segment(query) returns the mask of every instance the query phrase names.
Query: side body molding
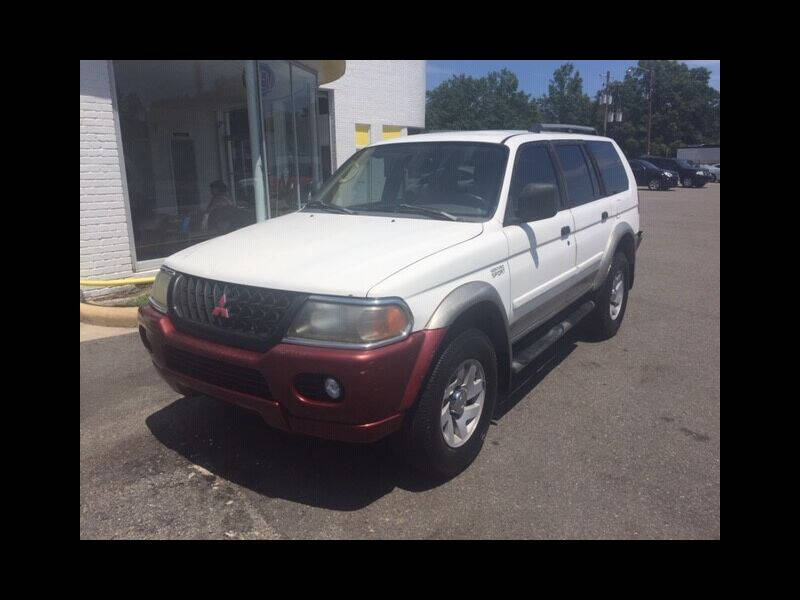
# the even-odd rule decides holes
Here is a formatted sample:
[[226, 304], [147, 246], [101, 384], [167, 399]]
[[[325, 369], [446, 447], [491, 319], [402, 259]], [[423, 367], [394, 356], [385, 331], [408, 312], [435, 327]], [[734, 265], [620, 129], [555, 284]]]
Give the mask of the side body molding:
[[606, 248], [592, 287], [595, 291], [601, 287], [609, 272], [615, 249], [624, 236], [629, 233], [633, 242], [634, 238], [634, 231], [628, 222], [624, 221], [620, 221], [616, 225], [612, 233], [609, 238]]

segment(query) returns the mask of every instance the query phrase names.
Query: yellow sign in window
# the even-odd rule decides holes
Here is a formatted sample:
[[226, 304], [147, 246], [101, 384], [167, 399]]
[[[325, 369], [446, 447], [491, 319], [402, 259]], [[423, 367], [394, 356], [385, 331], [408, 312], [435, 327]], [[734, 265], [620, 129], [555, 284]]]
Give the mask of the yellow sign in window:
[[366, 146], [370, 143], [370, 126], [363, 124], [355, 124], [355, 143], [357, 148], [360, 148]]
[[383, 126], [383, 139], [391, 139], [399, 137], [403, 135], [403, 127], [389, 126]]

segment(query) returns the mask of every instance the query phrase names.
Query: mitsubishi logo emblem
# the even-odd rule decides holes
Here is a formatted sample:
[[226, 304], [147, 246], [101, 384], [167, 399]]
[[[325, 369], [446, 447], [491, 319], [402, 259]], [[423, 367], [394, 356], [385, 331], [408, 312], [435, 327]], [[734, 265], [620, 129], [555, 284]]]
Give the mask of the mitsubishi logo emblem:
[[217, 304], [212, 311], [212, 316], [220, 316], [225, 318], [229, 318], [229, 313], [227, 308], [225, 308], [226, 302], [226, 296], [224, 292]]

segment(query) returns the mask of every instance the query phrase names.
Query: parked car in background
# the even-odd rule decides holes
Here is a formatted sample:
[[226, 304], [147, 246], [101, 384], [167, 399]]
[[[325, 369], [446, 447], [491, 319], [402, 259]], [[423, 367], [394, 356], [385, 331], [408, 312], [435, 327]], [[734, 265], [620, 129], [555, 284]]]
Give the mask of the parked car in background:
[[711, 175], [709, 171], [690, 164], [687, 160], [674, 158], [647, 156], [643, 156], [638, 159], [644, 160], [658, 167], [675, 171], [679, 174], [681, 184], [685, 187], [703, 187], [706, 183], [712, 179]]
[[714, 165], [708, 164], [700, 164], [696, 167], [707, 170], [711, 175], [712, 179], [710, 180], [713, 182], [720, 182], [720, 171], [719, 164]]
[[647, 161], [639, 159], [629, 160], [637, 185], [646, 186], [651, 190], [665, 190], [677, 186], [679, 177], [678, 174], [658, 167]]

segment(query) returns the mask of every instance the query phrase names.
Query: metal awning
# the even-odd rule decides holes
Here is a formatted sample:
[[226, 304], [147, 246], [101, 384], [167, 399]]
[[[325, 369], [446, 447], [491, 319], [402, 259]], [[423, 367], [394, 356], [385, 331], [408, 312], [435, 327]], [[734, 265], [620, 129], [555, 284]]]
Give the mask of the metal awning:
[[346, 60], [296, 60], [300, 63], [318, 72], [319, 85], [329, 83], [341, 77], [345, 72], [346, 64]]

